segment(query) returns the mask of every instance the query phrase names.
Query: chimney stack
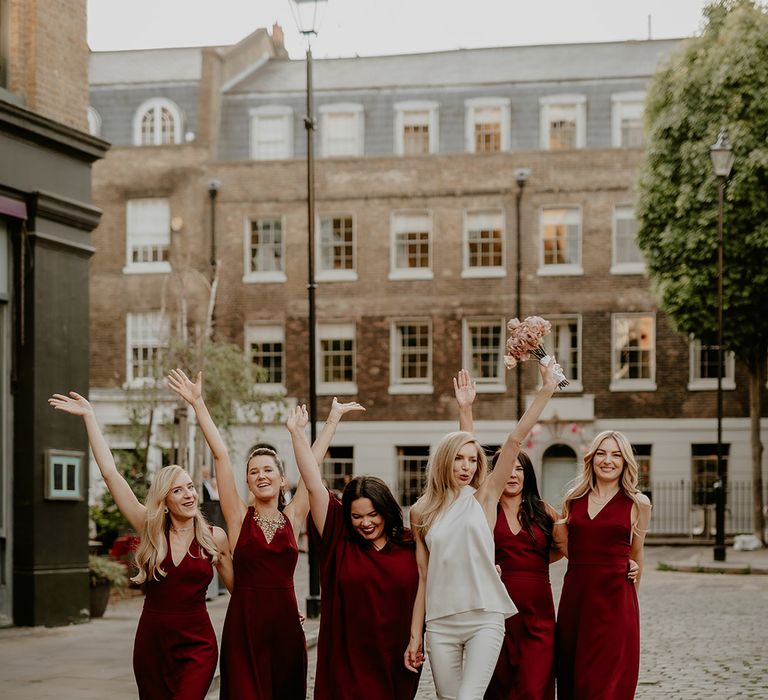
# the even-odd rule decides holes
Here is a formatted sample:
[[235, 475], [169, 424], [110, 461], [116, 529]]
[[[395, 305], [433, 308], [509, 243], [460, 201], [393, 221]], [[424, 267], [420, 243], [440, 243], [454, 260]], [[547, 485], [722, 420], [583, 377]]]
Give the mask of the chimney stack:
[[284, 33], [280, 25], [276, 21], [272, 27], [272, 39], [274, 44], [276, 48], [284, 48]]

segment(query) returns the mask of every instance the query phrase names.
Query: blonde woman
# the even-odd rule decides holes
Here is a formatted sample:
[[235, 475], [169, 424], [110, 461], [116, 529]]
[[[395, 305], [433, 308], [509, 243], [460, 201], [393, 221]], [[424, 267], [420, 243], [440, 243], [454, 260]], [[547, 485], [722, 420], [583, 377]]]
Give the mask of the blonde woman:
[[496, 524], [499, 500], [512, 473], [523, 440], [534, 425], [557, 385], [554, 373], [558, 367], [551, 359], [546, 368], [540, 366], [542, 386], [532, 404], [506, 439], [493, 472], [486, 478], [486, 461], [484, 451], [471, 433], [461, 431], [447, 435], [438, 445], [430, 460], [425, 493], [411, 509], [410, 518], [416, 541], [419, 584], [411, 621], [411, 639], [405, 654], [405, 666], [414, 671], [423, 664], [422, 636], [426, 620], [426, 643], [438, 698], [481, 699], [493, 674], [504, 636], [505, 618], [515, 614], [516, 608], [495, 568], [493, 532]]
[[634, 698], [639, 672], [639, 612], [637, 594], [643, 563], [643, 544], [650, 520], [651, 504], [647, 497], [637, 490], [638, 470], [630, 443], [621, 432], [605, 431], [597, 435], [584, 458], [584, 468], [580, 479], [565, 497], [562, 518], [555, 527], [555, 538], [568, 557], [568, 567], [559, 604], [557, 624], [558, 648], [557, 691], [561, 700], [630, 700]]
[[[220, 501], [234, 558], [234, 585], [222, 632], [221, 677], [220, 697], [242, 700], [263, 700], [269, 698], [284, 700], [304, 700], [306, 694], [307, 652], [294, 589], [294, 574], [298, 556], [297, 540], [309, 511], [309, 499], [305, 485], [301, 481], [289, 505], [284, 504], [285, 473], [277, 454], [269, 448], [257, 448], [246, 459], [246, 484], [253, 501], [249, 506], [239, 496], [230, 458], [226, 446], [207, 409], [202, 394], [202, 372], [193, 383], [179, 368], [168, 373], [169, 387], [193, 407], [199, 425], [213, 454]], [[312, 450], [316, 460], [322, 461], [338, 423], [346, 412], [363, 408], [356, 403], [341, 404], [334, 398], [330, 414]]]
[[232, 565], [229, 546], [224, 530], [209, 525], [198, 508], [198, 496], [191, 477], [179, 466], [166, 466], [155, 474], [144, 505], [140, 503], [118, 470], [88, 401], [77, 393], [71, 391], [68, 396], [55, 393], [48, 403], [55, 409], [83, 418], [94, 457], [107, 486], [121, 512], [140, 535], [140, 543], [136, 555], [137, 574], [132, 580], [145, 586], [146, 598], [138, 625], [134, 644], [133, 663], [139, 698], [156, 700], [176, 698], [202, 700], [208, 692], [215, 671], [218, 654], [217, 642], [205, 604], [206, 590], [212, 578], [212, 564], [216, 566], [227, 588], [232, 588]]

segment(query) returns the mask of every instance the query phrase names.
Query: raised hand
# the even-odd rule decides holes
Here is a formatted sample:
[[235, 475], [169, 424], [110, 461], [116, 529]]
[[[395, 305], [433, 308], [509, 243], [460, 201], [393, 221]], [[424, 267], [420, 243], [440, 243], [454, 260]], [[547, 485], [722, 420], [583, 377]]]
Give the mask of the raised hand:
[[555, 375], [558, 372], [562, 373], [562, 369], [554, 357], [551, 357], [546, 367], [539, 363], [538, 365], [542, 380], [542, 388], [545, 388], [554, 392], [558, 385], [558, 380]]
[[198, 372], [195, 382], [192, 382], [180, 368], [170, 370], [167, 379], [167, 383], [170, 388], [189, 404], [193, 405], [196, 401], [202, 397], [202, 372]]
[[286, 421], [286, 426], [290, 433], [303, 433], [309, 418], [306, 406], [307, 405], [301, 404], [290, 410]]
[[469, 371], [465, 369], [461, 369], [453, 379], [453, 383], [456, 401], [460, 408], [473, 406], [472, 405], [476, 397], [476, 387], [475, 382], [472, 378]]
[[73, 391], [67, 396], [60, 394], [54, 394], [48, 401], [49, 405], [58, 410], [77, 416], [82, 416], [93, 415], [93, 408], [87, 399]]
[[340, 403], [336, 397], [333, 397], [332, 406], [329, 416], [329, 420], [334, 420], [338, 422], [346, 413], [354, 411], [364, 411], [367, 409], [357, 402]]

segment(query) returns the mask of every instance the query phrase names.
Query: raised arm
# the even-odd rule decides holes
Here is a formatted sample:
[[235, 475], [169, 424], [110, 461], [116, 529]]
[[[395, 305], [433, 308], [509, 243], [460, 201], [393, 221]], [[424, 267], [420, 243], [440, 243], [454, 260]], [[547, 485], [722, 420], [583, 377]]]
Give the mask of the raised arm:
[[472, 410], [472, 406], [476, 396], [476, 390], [475, 381], [472, 379], [469, 371], [465, 369], [461, 369], [453, 379], [453, 383], [455, 396], [459, 410], [459, 430], [471, 433], [474, 433], [474, 426]]
[[321, 535], [324, 529], [328, 506], [328, 492], [323, 483], [319, 464], [314, 455], [305, 431], [308, 420], [306, 406], [300, 404], [290, 411], [286, 423], [291, 437], [294, 453], [301, 477], [308, 492], [310, 508], [314, 524]]
[[418, 502], [410, 509], [410, 522], [416, 545], [416, 558], [419, 577], [416, 597], [413, 605], [409, 644], [404, 653], [404, 661], [406, 669], [417, 672], [424, 662], [423, 637], [426, 608], [426, 583], [429, 560], [429, 552], [418, 527], [421, 521]]
[[231, 544], [236, 543], [247, 509], [237, 490], [234, 474], [228, 451], [219, 431], [213, 421], [202, 396], [202, 372], [198, 373], [195, 383], [191, 381], [182, 370], [178, 368], [170, 371], [167, 379], [169, 387], [194, 409], [198, 424], [213, 455], [221, 508], [227, 524], [228, 536]]
[[[341, 403], [333, 396], [331, 409], [323, 427], [312, 446], [312, 453], [317, 464], [321, 464], [332, 441], [339, 423], [345, 414], [352, 411], [365, 411], [364, 407], [356, 402]], [[295, 533], [299, 533], [310, 509], [309, 493], [302, 477], [297, 486], [296, 493], [284, 511], [285, 515], [291, 520]]]
[[107, 487], [120, 511], [135, 531], [141, 532], [146, 513], [146, 507], [140, 503], [127, 482], [117, 469], [111, 452], [95, 418], [91, 404], [82, 396], [73, 391], [67, 396], [60, 394], [55, 394], [47, 401], [54, 409], [83, 418], [92, 452]]
[[505, 441], [494, 469], [478, 490], [477, 497], [487, 514], [495, 515], [496, 506], [501, 496], [507, 481], [511, 475], [523, 441], [538, 420], [541, 413], [557, 387], [557, 381], [554, 376], [555, 368], [559, 367], [552, 357], [546, 368], [538, 364], [542, 379], [542, 385], [530, 407], [525, 412]]

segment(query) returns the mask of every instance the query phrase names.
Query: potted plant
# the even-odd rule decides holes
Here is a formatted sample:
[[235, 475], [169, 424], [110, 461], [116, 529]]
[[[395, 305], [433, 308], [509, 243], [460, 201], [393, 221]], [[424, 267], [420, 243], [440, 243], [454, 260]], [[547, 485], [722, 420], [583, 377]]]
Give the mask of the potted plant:
[[119, 589], [125, 588], [128, 583], [125, 569], [123, 565], [105, 556], [89, 555], [90, 602], [90, 614], [92, 618], [103, 616], [109, 600], [110, 592], [113, 586]]

